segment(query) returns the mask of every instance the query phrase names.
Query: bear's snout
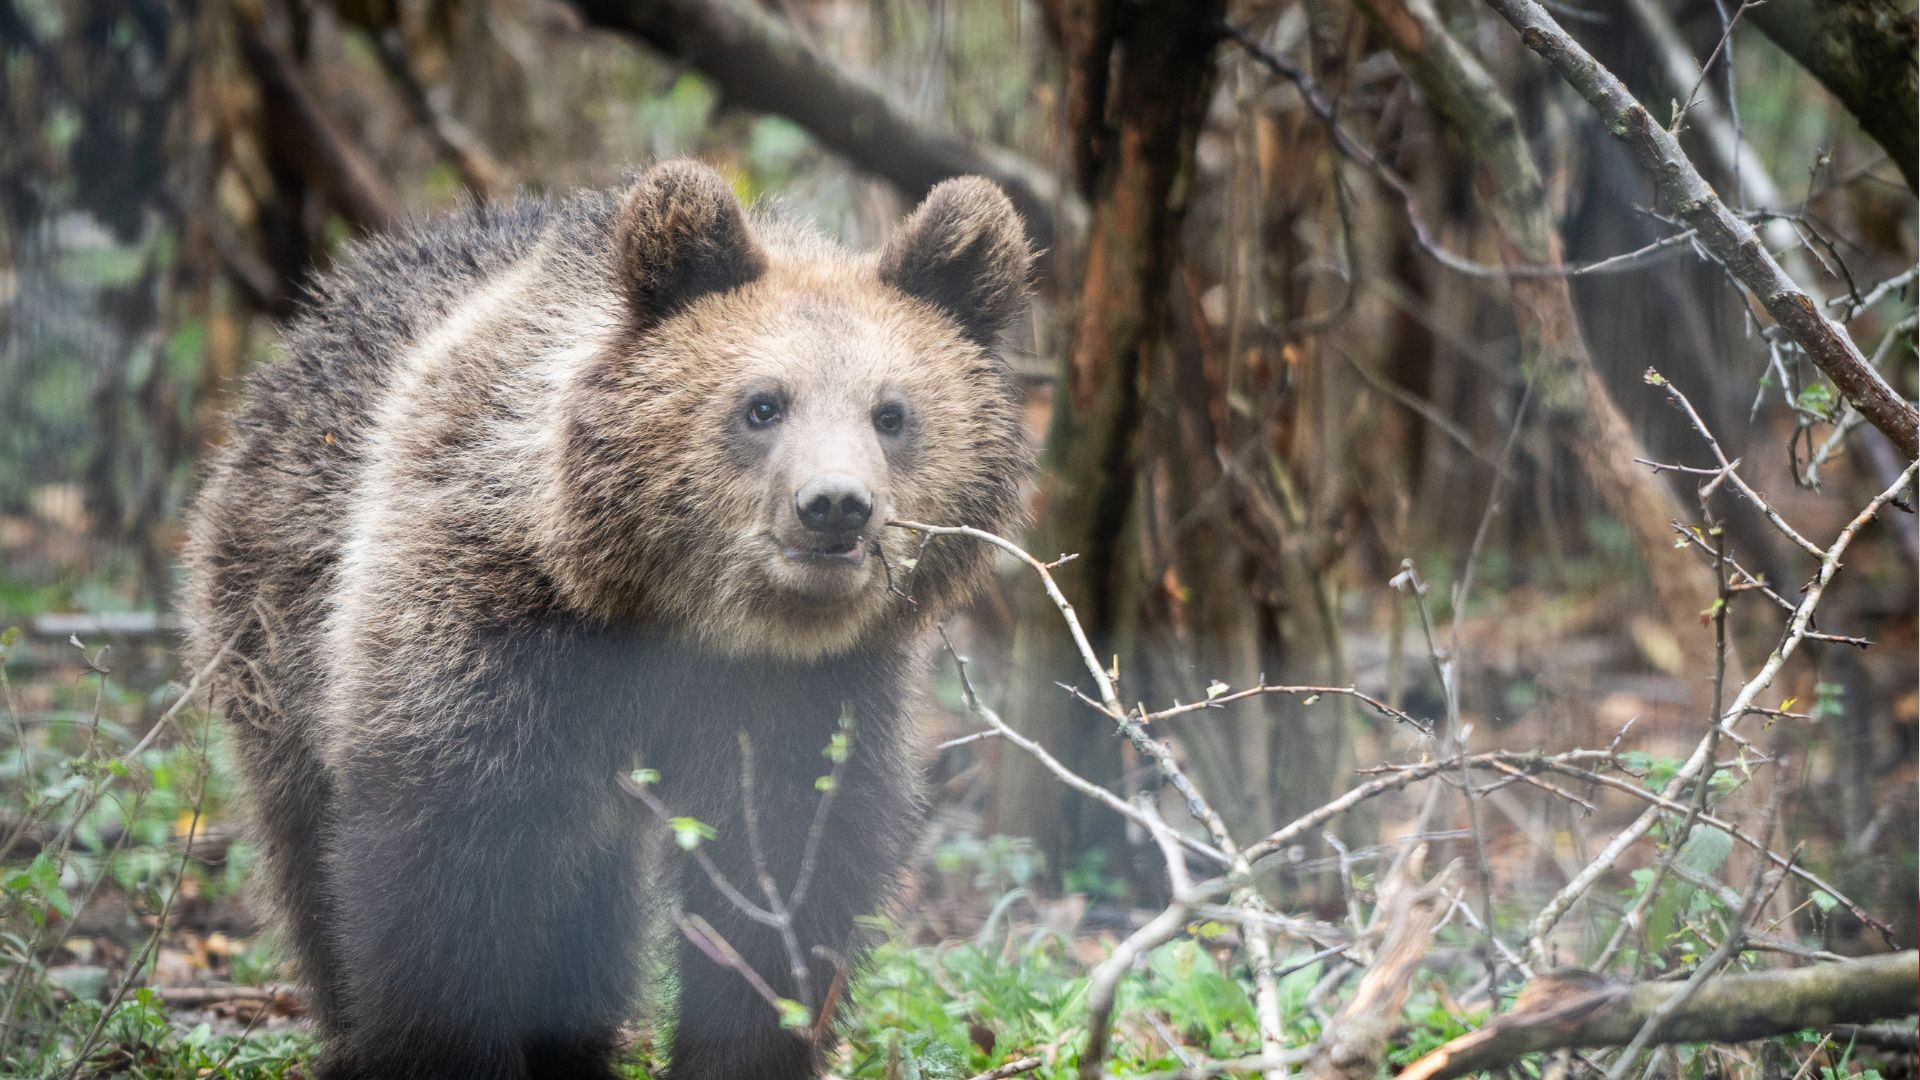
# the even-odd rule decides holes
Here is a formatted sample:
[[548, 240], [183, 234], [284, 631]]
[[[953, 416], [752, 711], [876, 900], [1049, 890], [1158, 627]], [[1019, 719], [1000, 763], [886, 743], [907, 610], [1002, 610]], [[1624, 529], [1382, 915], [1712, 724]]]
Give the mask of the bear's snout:
[[842, 473], [831, 473], [814, 477], [805, 483], [796, 494], [795, 509], [800, 521], [809, 531], [828, 534], [852, 534], [865, 527], [872, 514], [873, 498], [868, 486], [857, 477]]

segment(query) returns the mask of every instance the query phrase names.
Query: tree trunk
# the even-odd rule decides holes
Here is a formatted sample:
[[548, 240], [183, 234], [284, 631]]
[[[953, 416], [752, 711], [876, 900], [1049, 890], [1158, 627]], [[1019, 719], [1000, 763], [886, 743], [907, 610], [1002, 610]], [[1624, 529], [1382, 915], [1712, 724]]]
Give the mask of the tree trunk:
[[1801, 64], [1844, 104], [1871, 137], [1883, 146], [1905, 177], [1910, 189], [1920, 190], [1920, 104], [1920, 62], [1916, 62], [1916, 47], [1920, 42], [1920, 27], [1912, 6], [1891, 0], [1773, 0], [1751, 8], [1749, 16], [1774, 43]]
[[[1063, 35], [1069, 101], [1089, 103], [1076, 166], [1092, 212], [1074, 327], [1055, 395], [1039, 522], [1029, 548], [1044, 557], [1069, 551], [1081, 557], [1059, 569], [1060, 580], [1101, 656], [1129, 653], [1138, 609], [1136, 499], [1139, 426], [1155, 368], [1163, 362], [1162, 332], [1193, 150], [1214, 80], [1213, 47], [1223, 1], [1154, 0], [1137, 6], [1116, 0], [1062, 1], [1056, 25], [1099, 30]], [[1086, 679], [1053, 607], [1036, 589], [1024, 593], [1008, 719], [1089, 779], [1114, 785], [1120, 773], [1120, 745], [1112, 730], [1054, 685]], [[1075, 796], [1021, 756], [1002, 755], [997, 780], [994, 827], [1002, 833], [1038, 838], [1056, 874], [1066, 869], [1066, 855], [1103, 847], [1118, 856], [1117, 822], [1084, 813]], [[1121, 664], [1123, 688], [1133, 664]]]

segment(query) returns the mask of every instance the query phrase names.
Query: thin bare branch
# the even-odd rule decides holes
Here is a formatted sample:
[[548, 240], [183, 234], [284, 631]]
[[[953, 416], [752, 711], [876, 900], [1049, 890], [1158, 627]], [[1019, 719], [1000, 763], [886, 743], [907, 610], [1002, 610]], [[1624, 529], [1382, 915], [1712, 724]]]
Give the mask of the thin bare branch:
[[1784, 271], [1746, 223], [1730, 212], [1696, 169], [1670, 132], [1655, 122], [1622, 82], [1590, 55], [1534, 0], [1487, 0], [1519, 33], [1523, 43], [1541, 55], [1599, 112], [1609, 131], [1625, 141], [1655, 180], [1667, 202], [1696, 233], [1701, 244], [1749, 290], [1854, 407], [1890, 439], [1908, 461], [1920, 457], [1920, 410], [1897, 394], [1872, 367], [1844, 329], [1825, 316], [1811, 298]]

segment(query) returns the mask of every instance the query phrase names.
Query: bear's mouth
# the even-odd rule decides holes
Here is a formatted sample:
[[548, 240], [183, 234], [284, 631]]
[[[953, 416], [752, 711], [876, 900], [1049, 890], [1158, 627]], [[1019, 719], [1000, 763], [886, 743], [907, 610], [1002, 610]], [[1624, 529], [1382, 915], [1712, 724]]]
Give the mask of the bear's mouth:
[[862, 536], [855, 535], [840, 539], [824, 539], [816, 543], [801, 545], [783, 545], [782, 556], [789, 561], [829, 565], [843, 564], [855, 567], [863, 565], [866, 557], [867, 545]]

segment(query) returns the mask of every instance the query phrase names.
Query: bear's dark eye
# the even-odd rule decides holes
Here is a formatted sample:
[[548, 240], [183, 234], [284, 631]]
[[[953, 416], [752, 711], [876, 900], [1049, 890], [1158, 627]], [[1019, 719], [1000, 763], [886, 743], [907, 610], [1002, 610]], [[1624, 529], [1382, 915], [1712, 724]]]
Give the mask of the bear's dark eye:
[[876, 410], [873, 420], [876, 429], [884, 434], [891, 435], [896, 434], [902, 429], [905, 419], [905, 411], [903, 406], [897, 403], [887, 403]]
[[750, 427], [764, 427], [780, 419], [782, 414], [780, 403], [772, 397], [759, 395], [749, 401], [746, 412], [746, 419]]

